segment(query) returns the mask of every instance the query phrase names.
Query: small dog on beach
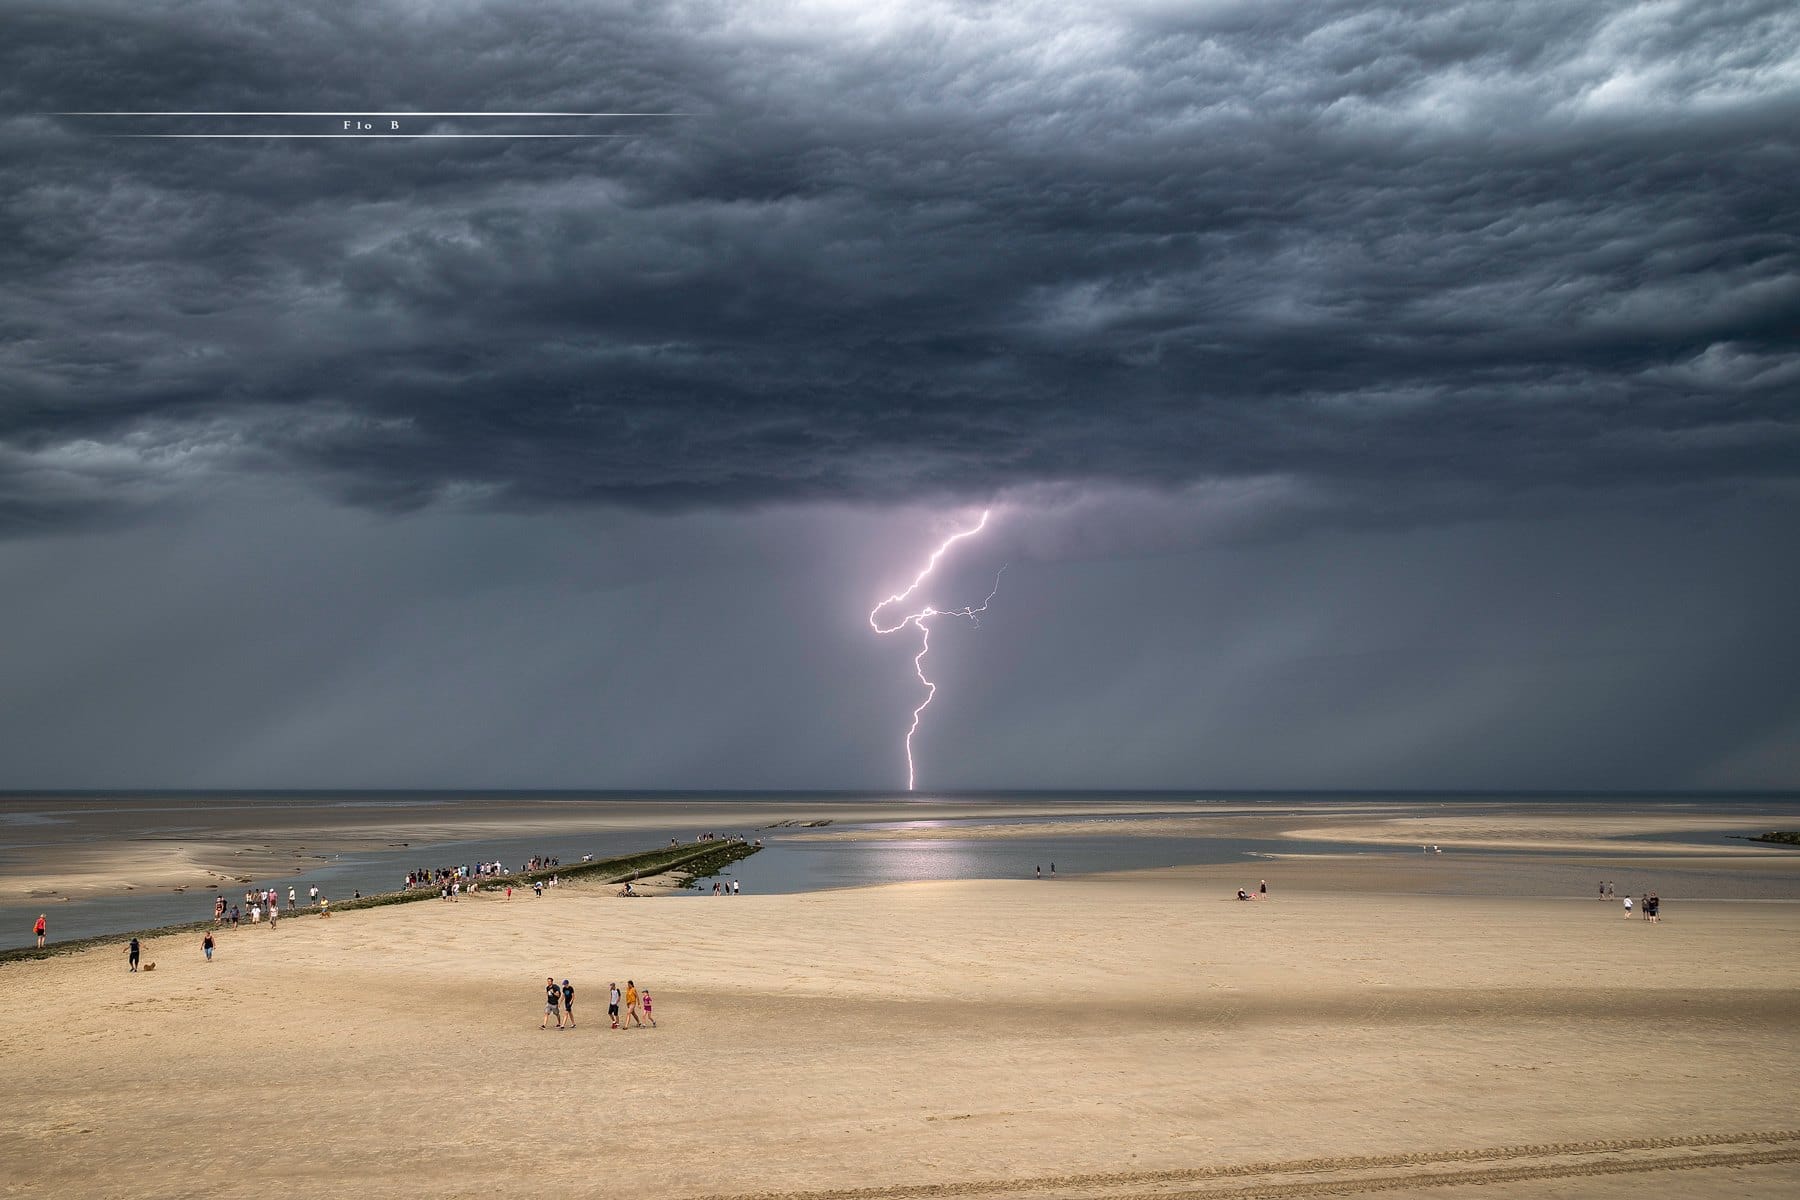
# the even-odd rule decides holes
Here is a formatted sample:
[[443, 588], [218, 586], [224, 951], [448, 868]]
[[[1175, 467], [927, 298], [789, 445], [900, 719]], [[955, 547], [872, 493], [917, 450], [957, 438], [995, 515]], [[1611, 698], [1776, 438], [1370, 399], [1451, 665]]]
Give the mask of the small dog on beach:
[[155, 962], [149, 962], [143, 964], [140, 969], [145, 972], [147, 972], [155, 970], [156, 966]]

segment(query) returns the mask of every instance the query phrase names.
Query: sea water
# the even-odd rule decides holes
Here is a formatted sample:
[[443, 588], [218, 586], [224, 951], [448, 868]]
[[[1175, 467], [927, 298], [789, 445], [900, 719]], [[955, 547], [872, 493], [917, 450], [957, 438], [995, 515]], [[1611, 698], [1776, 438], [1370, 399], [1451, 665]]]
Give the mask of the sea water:
[[[919, 803], [965, 810], [968, 816], [860, 823], [837, 820], [821, 830], [784, 826], [758, 830], [747, 816], [776, 804], [791, 808], [855, 801], [855, 794], [691, 794], [663, 798], [563, 792], [587, 816], [608, 802], [668, 808], [668, 823], [626, 829], [426, 841], [305, 858], [303, 872], [180, 892], [146, 890], [86, 899], [37, 898], [0, 903], [0, 948], [29, 945], [36, 914], [46, 912], [55, 941], [210, 919], [215, 894], [241, 906], [244, 887], [294, 887], [303, 900], [314, 885], [334, 901], [400, 889], [408, 870], [499, 860], [512, 870], [532, 856], [553, 856], [568, 864], [692, 841], [699, 830], [688, 806], [699, 802], [714, 812], [741, 803], [748, 819], [741, 826], [712, 826], [714, 832], [763, 840], [764, 850], [725, 869], [750, 894], [787, 893], [919, 880], [1022, 879], [1113, 871], [1238, 862], [1245, 864], [1244, 886], [1253, 886], [1275, 854], [1318, 853], [1365, 855], [1404, 849], [1324, 841], [1253, 839], [1215, 834], [1207, 817], [1237, 815], [1252, 805], [1257, 815], [1317, 818], [1317, 807], [1300, 814], [1296, 804], [1399, 804], [1422, 811], [1441, 807], [1592, 806], [1726, 813], [1787, 807], [1800, 818], [1800, 796], [1621, 797], [1580, 795], [1250, 794], [1182, 793], [931, 796]], [[332, 824], [329, 810], [345, 805], [389, 807], [428, 817], [433, 806], [479, 804], [484, 813], [503, 815], [508, 803], [543, 800], [543, 793], [434, 796], [416, 793], [243, 797], [238, 811], [266, 804], [286, 808], [281, 837], [294, 836], [293, 812], [320, 809], [320, 825]], [[14, 874], [43, 848], [35, 838], [60, 822], [57, 797], [45, 797], [0, 813], [0, 872]], [[193, 810], [163, 795], [108, 798], [134, 835], [164, 837], [183, 830], [183, 814]], [[1026, 830], [1077, 817], [1089, 828], [1114, 826], [1119, 832], [956, 837], [959, 826], [1004, 824]], [[1632, 840], [1650, 853], [1661, 840], [1707, 841], [1742, 848], [1743, 840], [1723, 831], [1688, 835], [1649, 834]], [[997, 815], [1003, 808], [1050, 809], [1037, 816]], [[1142, 813], [1109, 811], [1136, 798], [1146, 803]], [[1129, 831], [1143, 820], [1163, 823], [1154, 834]], [[1191, 833], [1167, 833], [1170, 819], [1191, 825]], [[932, 827], [932, 838], [903, 836], [922, 827]], [[891, 809], [894, 796], [865, 796]], [[705, 882], [691, 895], [711, 895]]]

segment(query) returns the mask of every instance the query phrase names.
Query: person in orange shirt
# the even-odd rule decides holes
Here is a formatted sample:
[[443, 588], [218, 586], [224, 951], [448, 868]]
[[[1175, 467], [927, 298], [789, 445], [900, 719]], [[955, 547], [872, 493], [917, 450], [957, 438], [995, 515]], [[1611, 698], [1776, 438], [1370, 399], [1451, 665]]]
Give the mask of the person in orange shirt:
[[628, 980], [625, 998], [627, 1014], [630, 1021], [635, 1023], [637, 1027], [644, 1027], [644, 1023], [639, 1013], [639, 1007], [640, 999], [634, 981]]

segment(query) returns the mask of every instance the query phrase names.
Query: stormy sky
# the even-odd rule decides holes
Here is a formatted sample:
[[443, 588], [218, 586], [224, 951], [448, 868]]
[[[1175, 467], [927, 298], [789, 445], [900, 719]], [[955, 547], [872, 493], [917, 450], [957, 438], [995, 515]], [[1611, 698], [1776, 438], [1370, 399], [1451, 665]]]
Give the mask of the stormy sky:
[[[1783, 3], [527, 3], [23, 3], [0, 16], [0, 787], [892, 787], [903, 784], [915, 641], [870, 632], [869, 607], [908, 582], [935, 543], [991, 506], [992, 525], [949, 555], [922, 599], [947, 610], [997, 595], [979, 626], [939, 617], [928, 666], [941, 688], [919, 734], [920, 787], [1679, 788], [1800, 787], [1800, 16]], [[658, 114], [583, 118], [406, 118], [407, 132], [605, 132], [612, 138], [124, 138], [116, 133], [337, 133], [344, 117], [416, 111]], [[95, 117], [67, 113], [275, 112], [318, 117]]]

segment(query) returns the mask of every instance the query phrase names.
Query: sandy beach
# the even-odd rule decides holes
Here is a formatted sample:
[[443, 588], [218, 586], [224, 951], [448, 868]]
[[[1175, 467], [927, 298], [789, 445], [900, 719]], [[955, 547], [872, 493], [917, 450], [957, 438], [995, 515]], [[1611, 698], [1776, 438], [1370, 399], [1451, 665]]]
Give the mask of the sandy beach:
[[[1418, 1196], [1789, 1196], [1800, 1184], [1799, 903], [1673, 900], [1655, 926], [1592, 899], [1409, 894], [1391, 884], [1414, 864], [1401, 856], [1354, 863], [1296, 860], [1267, 865], [1272, 897], [1252, 904], [1228, 899], [1252, 875], [1241, 864], [1079, 879], [918, 883], [797, 895], [621, 900], [602, 888], [409, 905], [225, 933], [210, 965], [193, 935], [146, 944], [155, 973], [128, 974], [118, 947], [0, 967], [0, 1056], [11, 1079], [0, 1187], [6, 1196], [261, 1196], [298, 1189], [374, 1196], [490, 1194], [696, 1196], [1279, 1196], [1391, 1191]], [[613, 1032], [604, 1018], [605, 984], [630, 978], [654, 991], [659, 1029]], [[576, 1029], [540, 1032], [542, 981], [549, 973], [577, 984]]]

